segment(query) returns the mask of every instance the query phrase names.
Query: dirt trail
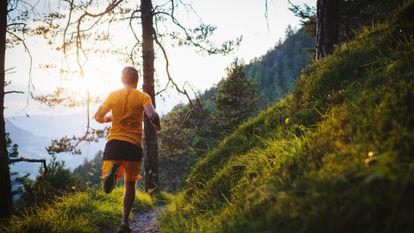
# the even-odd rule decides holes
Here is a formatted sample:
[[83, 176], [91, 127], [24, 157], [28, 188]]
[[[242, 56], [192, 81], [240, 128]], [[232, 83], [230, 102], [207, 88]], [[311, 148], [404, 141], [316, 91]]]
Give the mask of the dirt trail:
[[[157, 215], [162, 209], [162, 207], [156, 207], [156, 208], [148, 210], [144, 212], [140, 213], [135, 213], [133, 217], [130, 221], [130, 228], [132, 229], [132, 233], [159, 233], [159, 227], [157, 219]], [[117, 233], [117, 226], [113, 228], [109, 229], [104, 229], [100, 232], [105, 233]]]
[[151, 209], [142, 213], [137, 213], [135, 214], [133, 219], [130, 223], [130, 229], [131, 227], [133, 233], [159, 233], [159, 227], [157, 219], [157, 214], [160, 210], [161, 212], [161, 207], [156, 207], [158, 208]]

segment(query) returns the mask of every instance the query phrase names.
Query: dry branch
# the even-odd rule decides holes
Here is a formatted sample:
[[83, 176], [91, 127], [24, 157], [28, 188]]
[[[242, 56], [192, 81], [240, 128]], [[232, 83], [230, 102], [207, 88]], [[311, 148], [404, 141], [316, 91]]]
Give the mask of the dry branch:
[[24, 94], [24, 92], [22, 91], [5, 91], [4, 94], [13, 94], [11, 93], [20, 94]]
[[46, 160], [44, 159], [30, 159], [25, 157], [21, 157], [19, 158], [15, 158], [9, 159], [9, 164], [13, 164], [19, 162], [23, 162], [38, 163], [42, 163], [44, 167], [44, 173], [42, 175], [43, 177], [46, 173], [47, 175], [47, 167]]

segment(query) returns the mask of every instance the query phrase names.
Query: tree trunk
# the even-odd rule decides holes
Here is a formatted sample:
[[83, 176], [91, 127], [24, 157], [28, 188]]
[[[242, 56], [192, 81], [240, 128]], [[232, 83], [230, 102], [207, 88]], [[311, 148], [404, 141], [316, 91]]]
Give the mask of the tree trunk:
[[[155, 100], [154, 79], [154, 40], [152, 4], [151, 0], [141, 0], [141, 15], [142, 35], [143, 73], [143, 91], [150, 95], [154, 106], [156, 106]], [[157, 136], [157, 132], [152, 126], [148, 117], [145, 115], [144, 124], [144, 131], [145, 137], [144, 142], [145, 178], [145, 191], [157, 190], [158, 186], [158, 157]]]
[[0, 63], [0, 129], [0, 218], [9, 218], [12, 210], [12, 199], [11, 184], [9, 167], [8, 160], [8, 154], [6, 144], [5, 132], [4, 109], [4, 94], [5, 72], [5, 61], [6, 39], [7, 17], [7, 2], [7, 0], [0, 1]]
[[318, 60], [331, 53], [332, 53], [334, 44], [336, 44], [338, 40], [339, 10], [339, 0], [317, 0], [317, 11], [316, 46], [316, 59]]

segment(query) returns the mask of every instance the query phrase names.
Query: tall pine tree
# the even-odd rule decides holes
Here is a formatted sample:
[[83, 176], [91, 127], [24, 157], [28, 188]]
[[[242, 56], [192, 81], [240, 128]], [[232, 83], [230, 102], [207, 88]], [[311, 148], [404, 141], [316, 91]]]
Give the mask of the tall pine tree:
[[12, 209], [12, 197], [9, 164], [6, 141], [6, 137], [4, 117], [4, 97], [5, 93], [4, 89], [5, 79], [5, 59], [6, 41], [7, 19], [7, 15], [8, 11], [7, 6], [7, 1], [3, 0], [0, 4], [0, 10], [1, 14], [0, 19], [0, 218], [7, 218], [10, 216]]
[[227, 78], [222, 83], [213, 99], [216, 105], [216, 110], [213, 114], [212, 118], [214, 131], [221, 136], [229, 135], [233, 130], [252, 115], [257, 109], [257, 94], [253, 83], [245, 77], [245, 72], [244, 65], [240, 64], [236, 59], [227, 70]]

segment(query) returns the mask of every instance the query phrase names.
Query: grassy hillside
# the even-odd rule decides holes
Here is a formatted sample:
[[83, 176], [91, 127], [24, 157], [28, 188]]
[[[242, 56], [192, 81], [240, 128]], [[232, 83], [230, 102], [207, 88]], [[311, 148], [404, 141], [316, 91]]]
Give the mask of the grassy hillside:
[[[242, 87], [231, 86], [231, 88], [224, 88], [229, 79], [222, 79], [217, 85], [208, 89], [200, 96], [203, 101], [201, 103], [203, 107], [199, 109], [195, 109], [189, 104], [185, 105], [181, 104], [175, 106], [162, 120], [163, 130], [160, 131], [159, 138], [159, 146], [160, 160], [159, 165], [160, 185], [162, 189], [170, 191], [175, 191], [181, 188], [192, 166], [210, 147], [214, 147], [222, 138], [223, 132], [219, 133], [215, 133], [213, 127], [220, 128], [214, 121], [217, 113], [216, 98], [222, 94], [217, 93], [219, 89], [235, 90], [234, 95], [244, 96], [243, 91], [238, 90]], [[310, 62], [311, 53], [307, 49], [313, 47], [313, 40], [306, 35], [303, 29], [294, 32], [290, 26], [286, 31], [286, 37], [285, 41], [281, 42], [262, 56], [253, 60], [248, 64], [244, 66], [245, 77], [255, 84], [258, 97], [257, 105], [260, 109], [264, 109], [276, 99], [280, 99], [290, 91], [300, 73], [301, 69]], [[242, 109], [238, 109], [238, 111], [228, 111], [233, 114], [232, 120], [238, 118]]]
[[[85, 192], [80, 192], [68, 195], [58, 198], [52, 203], [26, 209], [21, 213], [15, 214], [11, 219], [8, 225], [0, 225], [0, 232], [5, 233], [27, 233], [31, 232], [66, 233], [95, 233], [99, 232], [103, 229], [112, 229], [118, 225], [121, 217], [122, 209], [122, 199], [123, 191], [121, 188], [117, 188], [109, 195], [102, 192], [92, 190]], [[137, 197], [133, 207], [133, 211], [141, 211], [150, 208], [154, 205], [154, 200], [148, 194], [137, 192]]]
[[242, 125], [197, 163], [189, 177], [186, 186], [161, 217], [161, 227], [163, 232], [343, 232], [414, 232], [414, 157], [414, 69], [413, 65], [414, 49], [413, 35], [414, 27], [414, 5], [413, 1], [404, 8], [399, 10], [390, 22], [373, 26], [363, 31], [351, 41], [340, 46], [333, 55], [312, 64], [305, 69], [291, 94], [285, 99], [276, 103], [270, 108]]

